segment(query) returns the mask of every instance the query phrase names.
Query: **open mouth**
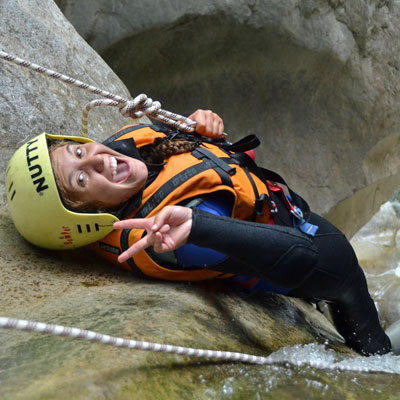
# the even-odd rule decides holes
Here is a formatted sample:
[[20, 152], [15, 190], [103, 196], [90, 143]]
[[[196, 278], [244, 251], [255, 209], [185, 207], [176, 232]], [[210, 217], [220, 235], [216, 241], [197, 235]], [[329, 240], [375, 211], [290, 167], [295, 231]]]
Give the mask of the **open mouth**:
[[111, 173], [112, 177], [112, 181], [116, 183], [120, 183], [127, 179], [129, 177], [130, 173], [130, 169], [128, 163], [124, 162], [125, 161], [118, 160], [113, 156], [111, 156], [110, 159]]

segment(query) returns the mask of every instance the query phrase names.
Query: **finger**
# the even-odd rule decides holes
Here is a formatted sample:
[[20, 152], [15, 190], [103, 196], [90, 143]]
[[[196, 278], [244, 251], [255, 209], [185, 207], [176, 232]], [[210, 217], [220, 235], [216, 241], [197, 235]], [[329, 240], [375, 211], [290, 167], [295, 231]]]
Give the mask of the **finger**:
[[162, 251], [162, 247], [163, 235], [159, 232], [158, 231], [155, 235], [153, 247], [155, 252], [160, 252]]
[[132, 218], [134, 219], [129, 219], [121, 221], [115, 222], [113, 225], [114, 229], [149, 229], [153, 224], [153, 218], [147, 218], [149, 219], [141, 218], [136, 218], [138, 219]]
[[124, 252], [120, 255], [118, 256], [118, 260], [121, 264], [134, 256], [143, 250], [152, 245], [151, 235], [147, 235], [141, 239], [134, 244], [130, 247]]
[[224, 124], [222, 119], [221, 118], [218, 128], [218, 135], [221, 136], [224, 132]]
[[212, 126], [211, 131], [213, 135], [213, 136], [217, 136], [218, 135], [219, 127], [219, 120], [215, 119], [212, 122]]
[[206, 118], [204, 110], [197, 110], [191, 117], [196, 123], [196, 132], [201, 134], [205, 132], [206, 128]]
[[205, 122], [205, 132], [204, 132], [207, 136], [209, 135], [212, 137], [214, 134], [213, 128], [214, 126], [214, 114], [211, 112], [207, 112]]
[[217, 138], [221, 136], [223, 134], [224, 128], [223, 121], [221, 117], [217, 114], [210, 110], [206, 112], [206, 128], [204, 133], [202, 134], [205, 136], [213, 138]]
[[206, 130], [206, 127], [205, 120], [201, 120], [203, 121], [197, 121], [196, 128], [196, 132], [200, 134], [204, 134]]
[[154, 251], [159, 252], [157, 253], [162, 253], [166, 252], [171, 251], [174, 249], [174, 244], [173, 240], [170, 239], [168, 235], [162, 235], [161, 233], [157, 232], [154, 240], [153, 247]]
[[166, 222], [170, 217], [173, 210], [170, 206], [165, 206], [154, 218], [154, 223], [151, 228], [152, 231], [158, 231], [162, 226], [166, 225]]
[[170, 229], [170, 225], [166, 224], [164, 225], [157, 231], [163, 234], [168, 232]]

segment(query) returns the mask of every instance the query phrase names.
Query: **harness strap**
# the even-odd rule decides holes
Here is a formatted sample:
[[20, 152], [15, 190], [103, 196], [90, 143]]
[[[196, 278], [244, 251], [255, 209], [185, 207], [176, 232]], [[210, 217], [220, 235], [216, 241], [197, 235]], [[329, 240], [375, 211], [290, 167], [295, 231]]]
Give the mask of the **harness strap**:
[[246, 167], [264, 182], [272, 181], [286, 186], [295, 204], [299, 207], [305, 212], [309, 213], [310, 209], [306, 201], [300, 196], [290, 189], [290, 188], [284, 179], [278, 174], [273, 171], [260, 167], [246, 154], [242, 153], [232, 154], [232, 157], [237, 159], [241, 165], [243, 165]]
[[245, 168], [244, 167], [244, 171], [252, 186], [255, 196], [256, 199], [254, 203], [254, 207], [252, 220], [255, 221], [257, 217], [263, 215], [263, 203], [269, 199], [267, 195], [264, 193], [260, 196], [256, 185], [249, 171]]
[[[291, 201], [293, 201], [295, 205], [301, 209], [303, 213], [307, 213], [307, 219], [309, 218], [310, 208], [307, 202], [299, 195], [292, 190], [281, 176], [274, 172], [270, 170], [264, 168], [258, 167], [262, 172], [265, 177], [265, 181], [271, 181], [282, 184], [282, 185], [286, 186], [289, 192], [291, 199], [288, 199], [286, 195], [285, 197], [289, 202], [292, 206]], [[301, 215], [296, 215], [296, 211], [291, 211], [297, 219]]]
[[244, 170], [253, 187], [256, 198], [255, 203], [255, 207], [254, 211], [256, 215], [262, 215], [263, 203], [266, 202], [270, 207], [270, 213], [277, 213], [277, 208], [276, 204], [271, 197], [264, 193], [260, 197], [257, 188], [253, 179], [248, 171], [253, 173], [263, 182], [267, 181], [263, 174], [260, 167], [252, 160], [252, 158], [245, 153], [240, 152], [231, 155], [231, 157], [237, 161], [240, 165], [246, 167]]
[[202, 147], [198, 147], [194, 150], [193, 150], [191, 154], [195, 157], [199, 159], [208, 159], [210, 160], [219, 168], [230, 175], [234, 175], [236, 173], [236, 169], [235, 167], [231, 167], [228, 163], [214, 154], [210, 151]]
[[233, 143], [225, 142], [221, 144], [220, 143], [221, 148], [234, 153], [243, 152], [254, 149], [260, 145], [260, 141], [257, 136], [253, 134], [254, 135], [249, 135], [232, 144]]

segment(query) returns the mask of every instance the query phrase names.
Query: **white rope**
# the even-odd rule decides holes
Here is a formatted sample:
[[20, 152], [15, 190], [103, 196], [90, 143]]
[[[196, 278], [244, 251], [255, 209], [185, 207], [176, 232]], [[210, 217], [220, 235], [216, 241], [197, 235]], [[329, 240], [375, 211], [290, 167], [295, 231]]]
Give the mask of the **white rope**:
[[141, 341], [132, 340], [115, 337], [91, 331], [76, 328], [31, 321], [10, 318], [4, 317], [0, 317], [0, 327], [28, 331], [32, 331], [44, 334], [48, 334], [71, 337], [72, 338], [88, 340], [116, 346], [139, 350], [171, 353], [202, 358], [214, 358], [224, 360], [238, 361], [256, 364], [266, 364], [270, 363], [267, 358], [235, 352], [219, 351], [199, 349], [170, 345]]
[[[44, 334], [48, 334], [92, 341], [115, 346], [138, 350], [169, 353], [185, 356], [241, 362], [251, 364], [264, 365], [291, 364], [298, 367], [309, 366], [319, 369], [324, 369], [357, 372], [375, 372], [370, 367], [366, 367], [353, 365], [346, 365], [342, 363], [330, 363], [325, 361], [307, 360], [298, 360], [284, 359], [276, 353], [273, 353], [267, 357], [252, 355], [243, 353], [193, 348], [164, 344], [120, 338], [78, 328], [64, 326], [4, 317], [0, 317], [0, 328], [4, 328], [36, 332]], [[381, 372], [398, 373], [397, 371], [380, 369], [376, 371]]]
[[21, 66], [76, 87], [109, 99], [110, 100], [94, 100], [85, 107], [82, 118], [82, 135], [87, 137], [88, 114], [90, 110], [97, 106], [111, 106], [118, 107], [123, 116], [137, 119], [145, 115], [170, 125], [184, 132], [191, 133], [195, 132], [196, 122], [184, 116], [161, 109], [161, 105], [158, 101], [154, 101], [146, 96], [145, 94], [141, 94], [131, 100], [116, 95], [65, 75], [22, 59], [0, 50], [0, 58], [15, 64]]
[[150, 116], [155, 119], [170, 125], [179, 130], [189, 133], [193, 133], [195, 130], [196, 122], [186, 117], [161, 109], [161, 105], [159, 101], [154, 101], [145, 94], [140, 94], [132, 100], [121, 102], [109, 99], [96, 99], [87, 104], [83, 112], [82, 119], [82, 136], [87, 137], [88, 117], [89, 112], [95, 107], [104, 106], [109, 106], [118, 107], [121, 113], [125, 117], [130, 117], [133, 119], [141, 118], [145, 114]]

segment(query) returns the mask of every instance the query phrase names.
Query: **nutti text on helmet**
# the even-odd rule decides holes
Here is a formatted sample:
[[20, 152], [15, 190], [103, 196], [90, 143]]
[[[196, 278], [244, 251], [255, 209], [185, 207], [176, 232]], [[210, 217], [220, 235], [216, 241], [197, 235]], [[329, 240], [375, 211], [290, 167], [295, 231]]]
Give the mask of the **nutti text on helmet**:
[[38, 149], [38, 147], [32, 147], [33, 144], [39, 140], [36, 137], [34, 140], [27, 142], [26, 149], [26, 158], [29, 169], [32, 172], [31, 177], [34, 185], [36, 185], [36, 192], [40, 193], [49, 188], [46, 183], [45, 178], [42, 174], [42, 167], [37, 163], [32, 163], [39, 159], [39, 156], [31, 153]]

